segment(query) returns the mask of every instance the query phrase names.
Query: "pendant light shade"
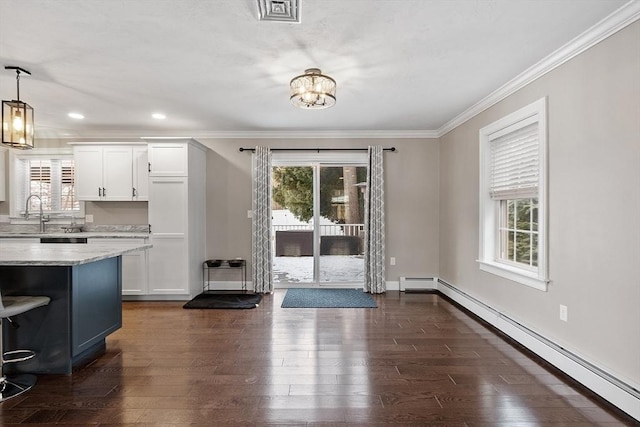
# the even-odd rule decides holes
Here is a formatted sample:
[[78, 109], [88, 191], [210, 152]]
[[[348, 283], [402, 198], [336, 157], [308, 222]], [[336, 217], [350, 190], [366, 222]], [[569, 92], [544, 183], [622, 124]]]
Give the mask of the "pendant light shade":
[[323, 109], [331, 107], [336, 104], [336, 83], [334, 79], [328, 76], [322, 74], [320, 69], [316, 68], [305, 69], [305, 74], [298, 76], [291, 80], [290, 85], [290, 99], [293, 105], [297, 106], [304, 109]]
[[5, 66], [5, 69], [16, 70], [17, 92], [17, 99], [9, 101], [2, 100], [2, 144], [15, 148], [24, 149], [30, 149], [34, 147], [34, 109], [25, 102], [20, 101], [19, 81], [21, 72], [31, 75], [30, 71], [14, 66]]

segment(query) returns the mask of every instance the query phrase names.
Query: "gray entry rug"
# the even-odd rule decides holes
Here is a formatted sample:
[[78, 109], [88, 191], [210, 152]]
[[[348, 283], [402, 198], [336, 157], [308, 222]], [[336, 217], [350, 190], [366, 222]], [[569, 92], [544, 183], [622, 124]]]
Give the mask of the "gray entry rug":
[[360, 289], [288, 289], [281, 305], [282, 308], [377, 308], [377, 304], [370, 294], [364, 292]]

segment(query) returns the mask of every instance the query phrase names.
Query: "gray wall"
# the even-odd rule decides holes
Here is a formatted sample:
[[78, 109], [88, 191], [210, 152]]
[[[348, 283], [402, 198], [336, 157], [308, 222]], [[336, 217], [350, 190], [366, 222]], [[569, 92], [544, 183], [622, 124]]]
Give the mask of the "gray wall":
[[[443, 136], [440, 143], [440, 277], [473, 296], [622, 378], [640, 385], [640, 54], [640, 23], [635, 23], [602, 42]], [[478, 256], [479, 129], [511, 112], [544, 96], [548, 97], [549, 209], [549, 263], [550, 281], [548, 292], [541, 292], [479, 270], [476, 260]], [[559, 304], [568, 305], [568, 322], [559, 321]]]
[[247, 211], [251, 209], [251, 153], [238, 151], [239, 147], [251, 148], [260, 145], [276, 148], [305, 147], [317, 148], [362, 147], [372, 144], [388, 147], [395, 146], [398, 151], [385, 153], [386, 228], [387, 258], [396, 257], [398, 263], [394, 266], [386, 265], [387, 280], [397, 281], [400, 276], [437, 276], [439, 260], [438, 249], [439, 231], [438, 184], [439, 145], [437, 139], [365, 140], [360, 139], [244, 140], [234, 140], [200, 139], [202, 143], [210, 148], [207, 159], [207, 258], [224, 259], [234, 257], [251, 258], [251, 221], [247, 216]]

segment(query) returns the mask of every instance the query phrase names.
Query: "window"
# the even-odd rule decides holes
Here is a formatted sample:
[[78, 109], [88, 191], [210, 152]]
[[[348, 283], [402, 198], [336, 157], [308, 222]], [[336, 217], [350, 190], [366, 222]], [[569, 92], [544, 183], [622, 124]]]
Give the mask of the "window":
[[546, 234], [546, 100], [544, 98], [503, 118], [480, 130], [480, 240], [479, 257], [480, 269], [541, 290], [547, 290]]
[[29, 211], [35, 213], [39, 212], [41, 202], [44, 214], [50, 215], [54, 218], [68, 218], [82, 216], [82, 206], [75, 196], [73, 155], [69, 153], [46, 152], [12, 154], [12, 160], [11, 213], [12, 219], [20, 219], [24, 214], [27, 201], [30, 195], [37, 195], [40, 199], [33, 197], [29, 200]]

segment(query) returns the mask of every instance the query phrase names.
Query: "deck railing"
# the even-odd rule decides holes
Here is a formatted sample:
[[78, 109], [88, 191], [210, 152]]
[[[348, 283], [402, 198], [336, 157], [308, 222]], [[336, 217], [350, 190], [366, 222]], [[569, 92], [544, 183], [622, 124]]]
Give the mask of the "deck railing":
[[[329, 225], [320, 225], [319, 227], [321, 236], [339, 235], [362, 236], [364, 232], [364, 224], [333, 224]], [[272, 225], [274, 236], [276, 231], [313, 231], [314, 226], [311, 224], [307, 225]]]

